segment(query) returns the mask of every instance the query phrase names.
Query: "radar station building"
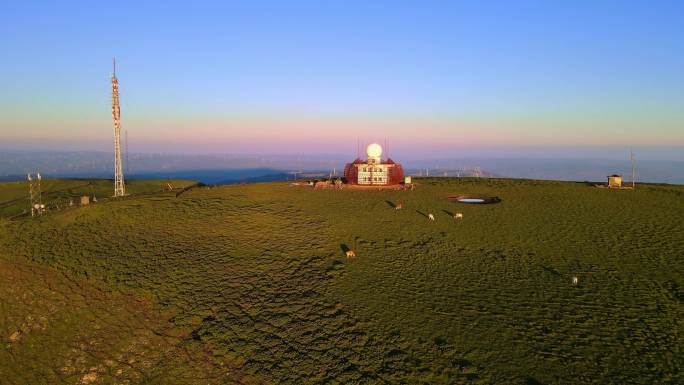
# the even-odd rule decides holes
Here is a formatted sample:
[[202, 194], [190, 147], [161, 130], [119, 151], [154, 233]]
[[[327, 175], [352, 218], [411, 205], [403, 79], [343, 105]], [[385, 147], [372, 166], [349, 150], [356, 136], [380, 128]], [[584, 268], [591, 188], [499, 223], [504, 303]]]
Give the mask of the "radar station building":
[[368, 146], [366, 151], [367, 157], [365, 161], [359, 158], [345, 165], [344, 176], [348, 184], [361, 185], [395, 185], [404, 182], [404, 173], [401, 164], [394, 162], [391, 158], [382, 159], [382, 148], [378, 143], [373, 143]]

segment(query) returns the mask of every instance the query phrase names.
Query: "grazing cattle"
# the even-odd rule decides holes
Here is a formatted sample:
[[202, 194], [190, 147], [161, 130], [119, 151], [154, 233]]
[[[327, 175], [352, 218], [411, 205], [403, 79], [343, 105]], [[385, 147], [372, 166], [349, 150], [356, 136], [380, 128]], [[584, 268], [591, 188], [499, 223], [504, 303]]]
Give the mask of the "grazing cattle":
[[429, 215], [428, 213], [428, 216], [429, 220], [434, 221], [435, 219], [434, 215], [430, 213]]
[[346, 252], [346, 256], [347, 258], [351, 258], [356, 257], [356, 255], [354, 251], [350, 250], [349, 250], [347, 251]]
[[401, 203], [397, 203], [394, 208], [395, 210], [399, 210], [402, 209], [402, 205]]
[[573, 276], [572, 279], [572, 283], [573, 285], [577, 285], [578, 283], [578, 278], [577, 276]]
[[461, 219], [463, 218], [463, 214], [461, 213], [457, 213], [455, 214], [454, 215], [454, 219]]

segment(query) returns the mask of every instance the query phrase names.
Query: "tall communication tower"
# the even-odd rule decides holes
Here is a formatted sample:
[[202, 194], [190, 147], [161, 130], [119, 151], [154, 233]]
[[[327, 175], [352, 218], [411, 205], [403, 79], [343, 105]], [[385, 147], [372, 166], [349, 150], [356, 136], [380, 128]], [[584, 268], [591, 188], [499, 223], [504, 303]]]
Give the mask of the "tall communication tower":
[[125, 190], [121, 152], [121, 133], [120, 110], [119, 101], [118, 82], [115, 71], [116, 69], [115, 59], [113, 59], [113, 71], [111, 80], [112, 86], [112, 113], [114, 125], [114, 150], [115, 154], [114, 171], [114, 197], [125, 196]]

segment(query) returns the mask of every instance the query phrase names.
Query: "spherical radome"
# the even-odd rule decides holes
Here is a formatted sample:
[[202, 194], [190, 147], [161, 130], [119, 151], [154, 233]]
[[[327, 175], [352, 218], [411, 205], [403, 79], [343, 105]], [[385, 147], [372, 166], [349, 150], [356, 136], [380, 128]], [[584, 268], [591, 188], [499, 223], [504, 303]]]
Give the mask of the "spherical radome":
[[367, 146], [367, 153], [368, 157], [373, 158], [380, 158], [382, 154], [382, 148], [379, 144], [375, 143], [373, 143]]

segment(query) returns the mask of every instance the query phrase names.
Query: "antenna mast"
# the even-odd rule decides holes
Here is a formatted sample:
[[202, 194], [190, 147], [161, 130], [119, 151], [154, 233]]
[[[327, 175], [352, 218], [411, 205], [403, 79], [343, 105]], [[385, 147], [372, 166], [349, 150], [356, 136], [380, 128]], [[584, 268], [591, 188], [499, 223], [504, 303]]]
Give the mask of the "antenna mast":
[[114, 127], [114, 150], [115, 154], [114, 169], [114, 197], [125, 196], [125, 189], [122, 164], [121, 151], [121, 133], [120, 110], [119, 102], [118, 81], [116, 77], [116, 68], [115, 57], [113, 60], [113, 72], [111, 80], [112, 88], [112, 112]]
[[27, 178], [29, 186], [29, 197], [31, 213], [32, 218], [35, 214], [42, 215], [44, 210], [44, 206], [42, 203], [41, 180], [42, 180], [40, 173], [36, 173], [33, 177], [31, 173], [27, 173]]
[[357, 159], [361, 158], [360, 157], [360, 140], [357, 136]]
[[636, 171], [635, 168], [635, 160], [634, 153], [632, 148], [630, 148], [630, 156], [631, 166], [631, 170], [632, 176], [631, 174], [632, 183], [632, 187], [634, 190], [635, 186]]
[[31, 214], [32, 218], [35, 214], [35, 209], [34, 207], [36, 198], [35, 196], [34, 185], [32, 177], [30, 173], [29, 174], [28, 172], [27, 177], [29, 188], [29, 199]]

